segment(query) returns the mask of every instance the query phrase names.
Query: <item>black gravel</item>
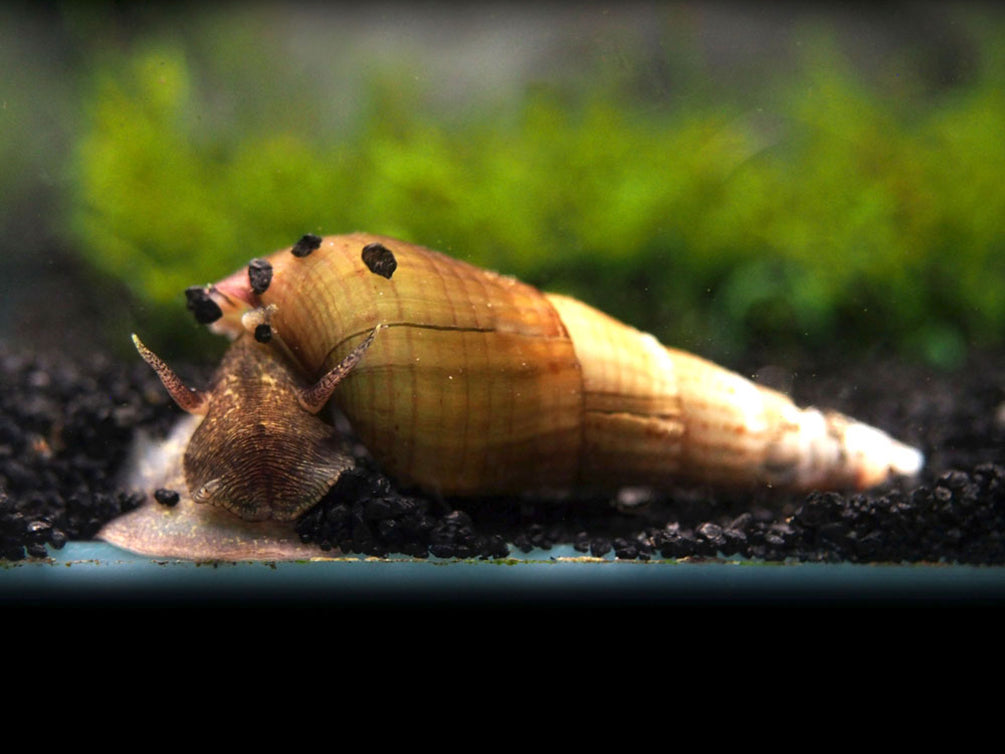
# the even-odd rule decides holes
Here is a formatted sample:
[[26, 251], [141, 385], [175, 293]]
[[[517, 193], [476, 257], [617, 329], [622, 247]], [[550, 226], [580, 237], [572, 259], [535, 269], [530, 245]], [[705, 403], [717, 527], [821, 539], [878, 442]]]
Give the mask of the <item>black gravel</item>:
[[125, 460], [136, 428], [142, 426], [164, 432], [178, 415], [152, 372], [144, 363], [126, 366], [99, 355], [84, 363], [12, 353], [0, 345], [0, 498], [0, 558], [11, 560], [45, 556], [45, 544], [59, 549], [69, 540], [90, 540], [106, 521], [138, 506], [143, 498], [117, 488], [114, 476]]
[[[884, 362], [844, 366], [794, 381], [796, 400], [838, 409], [880, 426], [925, 450], [928, 464], [921, 479], [860, 494], [818, 493], [799, 495], [725, 493], [698, 488], [657, 495], [629, 489], [615, 499], [557, 500], [493, 499], [458, 502], [402, 493], [362, 458], [359, 469], [345, 475], [321, 504], [298, 520], [297, 530], [304, 542], [317, 542], [318, 548], [379, 556], [399, 553], [415, 557], [498, 558], [567, 543], [584, 555], [630, 559], [727, 557], [834, 562], [950, 562], [1000, 565], [1005, 558], [1005, 356], [975, 358], [967, 369], [948, 375], [922, 368]], [[137, 427], [163, 434], [178, 414], [151, 371], [141, 362], [125, 365], [99, 355], [82, 363], [13, 353], [0, 347], [0, 558], [45, 557], [47, 544], [58, 549], [67, 541], [92, 538], [104, 522], [138, 505], [142, 499], [117, 488], [115, 480]]]

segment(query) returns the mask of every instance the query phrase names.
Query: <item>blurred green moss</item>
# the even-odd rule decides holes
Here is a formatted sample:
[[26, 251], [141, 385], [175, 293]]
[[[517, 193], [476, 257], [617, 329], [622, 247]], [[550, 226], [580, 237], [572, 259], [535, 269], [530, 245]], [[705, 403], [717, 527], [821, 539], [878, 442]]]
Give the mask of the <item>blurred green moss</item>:
[[[826, 36], [815, 37], [792, 74], [765, 82], [756, 95], [655, 100], [639, 96], [631, 74], [608, 68], [585, 70], [580, 82], [530, 83], [519, 98], [447, 115], [395, 60], [370, 73], [362, 100], [330, 123], [294, 71], [270, 71], [250, 53], [256, 35], [239, 28], [213, 52], [164, 37], [147, 39], [119, 58], [112, 55], [91, 76], [85, 127], [77, 147], [70, 223], [74, 235], [94, 266], [128, 281], [140, 301], [177, 317], [183, 288], [214, 279], [309, 232], [334, 233], [363, 230], [398, 236], [584, 299], [670, 342], [716, 357], [761, 345], [825, 352], [885, 345], [943, 364], [958, 363], [969, 346], [1001, 346], [1005, 325], [1005, 161], [1002, 29], [976, 30], [977, 72], [968, 81], [920, 100], [907, 72], [891, 87], [857, 74]], [[239, 124], [219, 112], [219, 80], [260, 95], [262, 111], [244, 109]]]

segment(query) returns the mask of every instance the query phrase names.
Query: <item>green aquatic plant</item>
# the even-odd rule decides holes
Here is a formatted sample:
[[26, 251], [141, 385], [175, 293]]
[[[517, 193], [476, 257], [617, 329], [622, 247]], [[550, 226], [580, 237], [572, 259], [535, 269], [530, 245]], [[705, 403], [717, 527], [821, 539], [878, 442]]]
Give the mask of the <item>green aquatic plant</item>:
[[[970, 80], [920, 101], [910, 80], [892, 87], [860, 75], [825, 39], [815, 40], [793, 74], [765, 83], [756, 97], [716, 90], [715, 96], [640, 96], [630, 74], [595, 69], [576, 82], [529, 83], [516, 100], [490, 101], [470, 112], [442, 107], [394, 61], [368, 76], [368, 87], [355, 102], [326, 116], [292, 72], [265, 72], [261, 63], [233, 68], [248, 40], [237, 34], [212, 55], [166, 39], [151, 40], [92, 74], [85, 126], [77, 146], [70, 222], [74, 236], [95, 267], [128, 280], [139, 299], [154, 306], [177, 305], [184, 287], [217, 278], [251, 258], [292, 242], [304, 232], [338, 233], [361, 229], [418, 242], [595, 303], [671, 342], [716, 356], [762, 344], [823, 351], [884, 343], [947, 365], [960, 359], [968, 344], [1000, 345], [1005, 326], [1005, 215], [1002, 60], [991, 34], [976, 41], [980, 68]], [[227, 70], [245, 93], [255, 89], [244, 77], [257, 77], [267, 96], [282, 97], [283, 112], [228, 118], [210, 85]]]

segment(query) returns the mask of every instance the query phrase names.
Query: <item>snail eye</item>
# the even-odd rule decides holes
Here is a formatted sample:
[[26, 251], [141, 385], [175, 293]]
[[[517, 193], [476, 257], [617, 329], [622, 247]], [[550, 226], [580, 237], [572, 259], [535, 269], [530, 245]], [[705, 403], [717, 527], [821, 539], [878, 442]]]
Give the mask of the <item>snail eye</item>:
[[204, 504], [210, 502], [222, 486], [222, 479], [216, 478], [202, 485], [193, 495], [193, 500], [197, 503]]
[[257, 342], [265, 344], [271, 341], [272, 337], [272, 329], [270, 325], [266, 323], [256, 325], [254, 332], [254, 337]]
[[251, 309], [242, 315], [241, 321], [244, 331], [252, 335], [256, 341], [263, 344], [270, 342], [275, 332], [271, 325], [271, 318], [276, 310], [274, 303], [268, 306]]

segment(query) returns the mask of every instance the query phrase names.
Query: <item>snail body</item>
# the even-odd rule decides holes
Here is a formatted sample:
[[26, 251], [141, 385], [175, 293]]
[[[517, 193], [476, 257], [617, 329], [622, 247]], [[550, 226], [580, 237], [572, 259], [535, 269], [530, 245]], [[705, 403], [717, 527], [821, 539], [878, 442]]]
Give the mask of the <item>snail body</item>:
[[[693, 355], [663, 346], [654, 338], [569, 297], [544, 293], [526, 284], [424, 248], [385, 237], [358, 233], [325, 238], [311, 236], [206, 288], [189, 291], [197, 316], [214, 330], [244, 340], [265, 326], [274, 340], [266, 346], [305, 384], [341, 368], [341, 380], [330, 395], [379, 464], [401, 482], [445, 495], [479, 495], [575, 489], [609, 490], [628, 485], [666, 487], [691, 480], [723, 486], [772, 485], [796, 489], [869, 487], [894, 474], [913, 474], [922, 466], [921, 453], [839, 413], [799, 408], [786, 396]], [[230, 410], [256, 412], [255, 406], [234, 407]]]

